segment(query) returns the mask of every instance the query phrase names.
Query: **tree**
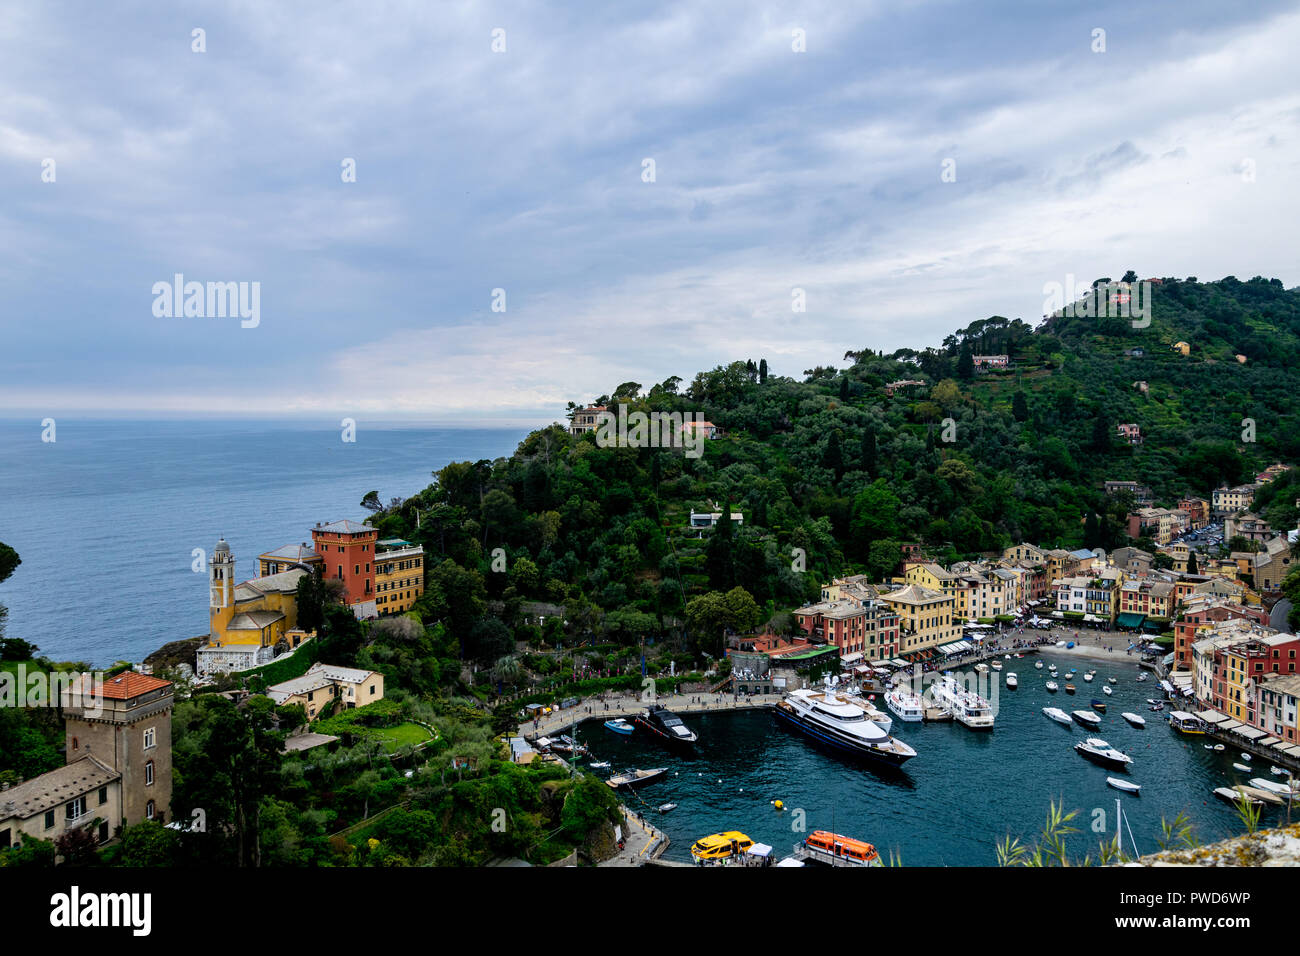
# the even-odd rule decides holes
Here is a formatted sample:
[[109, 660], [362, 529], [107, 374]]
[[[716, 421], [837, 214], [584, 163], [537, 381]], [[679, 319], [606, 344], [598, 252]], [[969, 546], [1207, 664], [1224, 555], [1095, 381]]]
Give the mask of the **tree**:
[[91, 826], [70, 828], [55, 840], [54, 845], [57, 854], [62, 857], [64, 865], [77, 867], [94, 865], [98, 860], [98, 841]]
[[120, 849], [116, 862], [118, 866], [135, 867], [166, 867], [175, 865], [178, 846], [177, 833], [155, 820], [146, 820], [122, 830]]
[[1195, 550], [1189, 550], [1187, 565], [1187, 574], [1191, 575], [1195, 575], [1199, 574], [1197, 556]]
[[1018, 391], [1014, 394], [1012, 404], [1013, 416], [1017, 422], [1024, 422], [1028, 419], [1029, 414], [1026, 396], [1023, 391]]
[[972, 353], [969, 343], [963, 343], [958, 357], [957, 366], [957, 376], [961, 381], [968, 382], [974, 378], [975, 373]]
[[0, 582], [5, 581], [21, 563], [18, 553], [11, 547], [0, 541]]
[[363, 498], [360, 503], [360, 507], [364, 508], [373, 512], [377, 512], [384, 509], [377, 490], [370, 490]]
[[878, 460], [878, 453], [876, 433], [872, 428], [868, 427], [863, 433], [861, 444], [860, 468], [874, 479], [876, 475]]
[[769, 374], [767, 360], [764, 358], [760, 360], [758, 372], [758, 380], [759, 384], [766, 384], [767, 379]]

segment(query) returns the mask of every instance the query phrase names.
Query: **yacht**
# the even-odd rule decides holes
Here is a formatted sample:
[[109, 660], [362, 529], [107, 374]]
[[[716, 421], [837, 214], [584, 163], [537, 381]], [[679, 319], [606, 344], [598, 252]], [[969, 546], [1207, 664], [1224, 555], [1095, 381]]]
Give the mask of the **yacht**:
[[924, 703], [921, 697], [902, 688], [895, 688], [886, 693], [885, 698], [887, 707], [901, 720], [907, 722], [921, 722], [924, 717]]
[[869, 717], [865, 708], [852, 700], [811, 689], [800, 689], [787, 694], [774, 711], [777, 719], [830, 746], [864, 757], [898, 766], [915, 756], [916, 751], [884, 730]]
[[692, 745], [698, 740], [697, 735], [688, 729], [677, 715], [661, 705], [653, 705], [649, 709], [633, 718], [633, 724], [650, 732], [662, 741], [678, 745]]
[[1051, 719], [1067, 726], [1071, 725], [1071, 720], [1070, 716], [1058, 708], [1050, 707], [1042, 708], [1042, 712]]
[[1132, 758], [1113, 747], [1105, 741], [1098, 738], [1089, 738], [1075, 745], [1075, 749], [1084, 757], [1103, 764], [1120, 767], [1127, 767], [1132, 764]]
[[1101, 726], [1101, 718], [1096, 714], [1091, 711], [1076, 710], [1072, 712], [1072, 716], [1080, 723], [1095, 728]]
[[975, 693], [962, 689], [953, 677], [944, 675], [931, 685], [930, 693], [935, 704], [952, 716], [959, 722], [972, 729], [992, 729], [994, 725], [994, 716], [990, 703]]
[[1145, 719], [1135, 713], [1125, 712], [1120, 715], [1132, 725], [1140, 728], [1145, 727]]
[[983, 674], [989, 672], [989, 665], [985, 663], [981, 662], [974, 665], [974, 670], [979, 673]]
[[1018, 686], [1018, 676], [1013, 672], [1008, 672], [1006, 675], [1006, 686], [1013, 689]]

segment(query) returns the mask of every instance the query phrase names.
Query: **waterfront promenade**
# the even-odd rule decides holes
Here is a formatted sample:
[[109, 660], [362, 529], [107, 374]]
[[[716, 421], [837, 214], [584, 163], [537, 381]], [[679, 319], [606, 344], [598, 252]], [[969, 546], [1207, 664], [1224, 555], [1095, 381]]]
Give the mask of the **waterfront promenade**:
[[620, 716], [624, 717], [643, 712], [653, 703], [666, 707], [676, 713], [683, 715], [727, 711], [759, 709], [773, 706], [783, 698], [783, 694], [736, 696], [723, 692], [718, 693], [701, 692], [655, 696], [653, 702], [644, 699], [638, 694], [614, 694], [585, 698], [579, 705], [558, 711], [535, 720], [526, 720], [520, 724], [520, 732], [528, 739], [568, 732], [576, 722], [598, 719], [603, 722]]

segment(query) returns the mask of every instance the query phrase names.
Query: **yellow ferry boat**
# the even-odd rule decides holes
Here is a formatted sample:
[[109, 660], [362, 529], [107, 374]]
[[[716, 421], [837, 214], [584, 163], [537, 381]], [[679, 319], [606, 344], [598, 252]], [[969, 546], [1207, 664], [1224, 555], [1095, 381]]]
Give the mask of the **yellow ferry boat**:
[[754, 841], [746, 835], [738, 831], [728, 831], [709, 835], [698, 840], [691, 846], [691, 855], [698, 864], [721, 863], [733, 857], [738, 857], [754, 845]]

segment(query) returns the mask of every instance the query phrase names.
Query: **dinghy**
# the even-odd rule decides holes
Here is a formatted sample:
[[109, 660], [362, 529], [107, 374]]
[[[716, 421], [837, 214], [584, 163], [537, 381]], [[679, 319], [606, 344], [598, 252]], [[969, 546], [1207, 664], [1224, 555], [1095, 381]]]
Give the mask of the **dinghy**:
[[1048, 680], [1045, 685], [1047, 691], [1052, 692], [1056, 692], [1058, 689], [1058, 685], [1056, 682]]
[[661, 813], [667, 813], [677, 808], [678, 804], [669, 802], [658, 806], [657, 810]]
[[1042, 661], [1037, 661], [1034, 665], [1036, 669], [1042, 669], [1044, 665], [1043, 665]]
[[1235, 761], [1232, 765], [1234, 769], [1243, 772], [1250, 772], [1251, 768], [1244, 764]]
[[1105, 684], [1102, 688], [1104, 694], [1108, 696], [1113, 694], [1112, 688]]
[[1106, 781], [1108, 785], [1116, 789], [1135, 794], [1140, 794], [1141, 785], [1129, 781], [1114, 777], [1107, 777]]
[[1296, 791], [1284, 784], [1264, 778], [1253, 778], [1248, 782], [1255, 788], [1279, 795], [1287, 798], [1294, 799], [1300, 796]]
[[1271, 764], [1270, 769], [1271, 773], [1278, 776], [1289, 776], [1290, 772], [1287, 770]]

